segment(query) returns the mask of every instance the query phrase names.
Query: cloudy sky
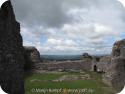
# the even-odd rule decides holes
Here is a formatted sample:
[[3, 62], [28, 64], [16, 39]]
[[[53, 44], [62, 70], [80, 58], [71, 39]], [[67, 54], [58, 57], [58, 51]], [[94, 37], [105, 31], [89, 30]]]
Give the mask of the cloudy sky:
[[61, 54], [65, 55], [76, 54], [81, 54], [85, 52], [87, 52], [91, 54], [106, 54], [111, 53], [112, 46], [115, 41], [125, 38], [125, 9], [121, 3], [116, 0], [11, 0], [13, 5], [17, 20], [20, 22], [21, 26], [21, 33], [23, 37], [23, 41], [25, 46], [34, 46], [39, 50], [41, 54]]

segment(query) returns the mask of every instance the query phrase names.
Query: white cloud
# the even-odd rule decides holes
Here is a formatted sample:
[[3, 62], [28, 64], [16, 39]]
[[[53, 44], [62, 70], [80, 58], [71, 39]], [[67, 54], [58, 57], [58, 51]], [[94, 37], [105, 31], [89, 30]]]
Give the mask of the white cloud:
[[99, 24], [95, 24], [95, 32], [99, 34], [107, 34], [105, 33], [112, 34], [113, 32], [113, 31], [111, 27], [106, 26]]
[[125, 6], [125, 0], [118, 0], [119, 2], [123, 4], [124, 8]]

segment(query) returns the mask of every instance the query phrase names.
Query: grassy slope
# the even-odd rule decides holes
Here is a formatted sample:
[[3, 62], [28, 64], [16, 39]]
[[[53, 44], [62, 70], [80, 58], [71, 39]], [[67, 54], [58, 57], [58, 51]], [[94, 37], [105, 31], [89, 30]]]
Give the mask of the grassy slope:
[[[52, 82], [51, 80], [57, 79], [58, 78], [64, 75], [79, 75], [82, 73], [74, 73], [68, 72], [70, 73], [46, 73], [38, 74], [34, 74], [26, 78], [25, 82], [25, 86], [26, 94], [44, 94], [42, 93], [35, 93], [30, 91], [34, 88], [42, 89], [46, 88], [44, 89], [56, 89], [54, 88], [59, 89], [61, 88], [66, 89], [82, 89], [86, 88], [95, 90], [94, 91], [93, 93], [78, 93], [81, 94], [115, 94], [111, 92], [114, 90], [111, 90], [112, 88], [104, 84], [101, 80], [101, 75], [99, 74], [97, 74], [93, 72], [87, 72], [85, 73], [90, 74], [93, 79], [89, 80], [80, 80], [65, 82], [67, 81], [59, 82]], [[70, 94], [68, 93], [56, 93], [59, 94]], [[57, 94], [55, 93], [44, 93], [47, 94]], [[32, 82], [32, 80], [33, 80], [36, 79], [37, 81]], [[79, 94], [77, 93], [69, 93], [72, 94]]]

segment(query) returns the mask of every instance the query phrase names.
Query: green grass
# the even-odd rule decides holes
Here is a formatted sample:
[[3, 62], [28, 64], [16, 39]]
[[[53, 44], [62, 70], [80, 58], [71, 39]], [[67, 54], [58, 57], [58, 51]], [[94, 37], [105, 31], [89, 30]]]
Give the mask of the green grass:
[[[103, 83], [101, 79], [101, 75], [93, 72], [85, 72], [88, 74], [93, 78], [89, 80], [80, 80], [70, 81], [56, 82], [51, 81], [55, 79], [56, 79], [64, 75], [79, 75], [82, 73], [65, 72], [67, 73], [49, 73], [35, 74], [31, 75], [25, 79], [25, 89], [26, 93], [24, 94], [115, 94], [112, 92], [114, 91], [109, 89], [113, 89], [112, 88]], [[69, 93], [65, 92], [59, 93], [48, 93], [50, 92], [44, 93], [32, 92], [33, 89], [52, 89], [52, 90], [56, 89], [60, 89], [61, 88], [62, 90], [73, 89], [71, 90], [76, 89], [82, 89], [93, 90], [93, 92], [91, 93], [87, 92], [83, 93]], [[33, 80], [38, 80], [36, 81], [31, 81]]]

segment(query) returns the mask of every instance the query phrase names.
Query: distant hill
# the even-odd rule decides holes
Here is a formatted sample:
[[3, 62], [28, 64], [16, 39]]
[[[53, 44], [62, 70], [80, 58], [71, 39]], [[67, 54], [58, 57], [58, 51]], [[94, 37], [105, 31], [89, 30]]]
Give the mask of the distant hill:
[[78, 60], [82, 59], [82, 55], [41, 55], [41, 59], [44, 60], [55, 60], [59, 61], [68, 60]]

